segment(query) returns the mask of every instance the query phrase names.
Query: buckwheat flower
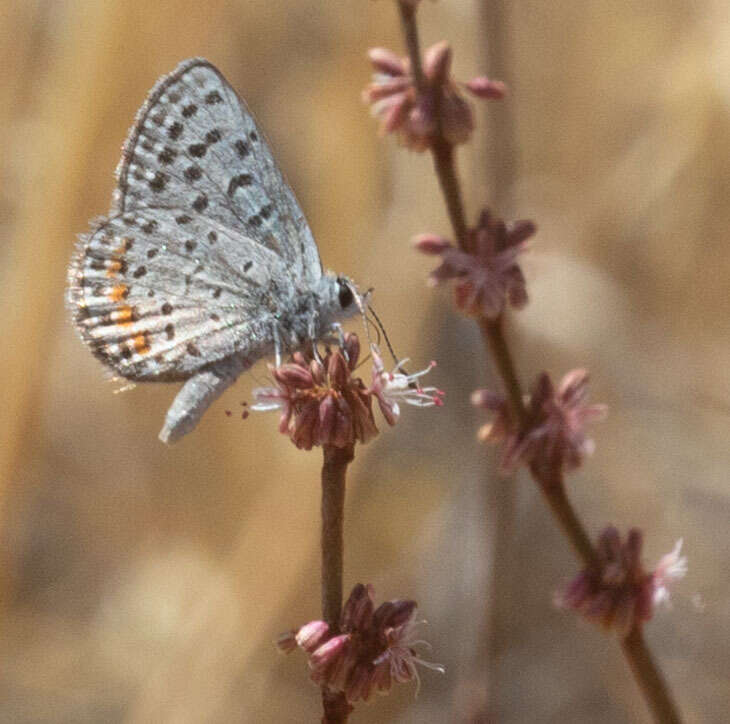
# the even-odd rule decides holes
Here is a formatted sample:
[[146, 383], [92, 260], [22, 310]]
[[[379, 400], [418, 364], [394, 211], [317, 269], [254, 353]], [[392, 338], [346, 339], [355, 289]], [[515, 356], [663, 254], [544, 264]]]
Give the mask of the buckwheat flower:
[[596, 557], [593, 564], [578, 574], [558, 596], [557, 604], [574, 609], [590, 620], [606, 628], [613, 628], [623, 635], [627, 634], [633, 626], [642, 624], [652, 618], [653, 576], [645, 572], [641, 563], [642, 533], [637, 529], [631, 529], [623, 542], [616, 528], [609, 526], [600, 535], [596, 549]]
[[250, 408], [257, 411], [281, 409], [280, 432], [287, 434], [298, 448], [309, 450], [314, 446], [327, 445], [346, 447], [356, 441], [365, 443], [377, 434], [372, 411], [372, 401], [361, 379], [351, 376], [359, 357], [359, 342], [355, 334], [346, 335], [343, 349], [328, 350], [322, 359], [309, 358], [300, 352], [294, 354], [291, 362], [270, 368], [276, 387], [257, 388], [252, 392], [257, 402]]
[[526, 422], [520, 427], [511, 412], [504, 396], [485, 390], [476, 391], [472, 396], [472, 403], [495, 413], [494, 421], [480, 430], [479, 437], [486, 441], [502, 443], [501, 469], [505, 472], [512, 472], [522, 463], [530, 464], [542, 480], [551, 480], [565, 469], [573, 469], [579, 466], [585, 456], [591, 454], [594, 448], [594, 442], [586, 436], [585, 427], [588, 422], [603, 418], [606, 412], [606, 405], [586, 405], [588, 376], [587, 371], [579, 369], [566, 373], [556, 391], [547, 373], [541, 373], [534, 384], [530, 395], [526, 400]]
[[559, 605], [576, 610], [590, 620], [625, 635], [635, 626], [640, 626], [652, 618], [654, 607], [668, 599], [667, 584], [686, 573], [686, 559], [680, 556], [681, 539], [672, 552], [664, 556], [653, 573], [646, 573], [641, 563], [642, 535], [636, 527], [630, 530], [624, 542], [615, 527], [609, 526], [600, 535], [593, 564], [579, 573], [555, 599]]
[[661, 604], [670, 605], [670, 587], [677, 580], [684, 577], [687, 571], [687, 561], [686, 557], [680, 555], [683, 542], [680, 538], [671, 552], [663, 556], [658, 563], [652, 575], [653, 593], [653, 602], [654, 606]]
[[455, 299], [457, 307], [466, 314], [494, 319], [501, 314], [507, 303], [518, 309], [524, 307], [528, 300], [525, 278], [517, 262], [518, 255], [525, 249], [527, 239], [535, 233], [535, 225], [529, 221], [518, 221], [508, 225], [503, 220], [493, 217], [486, 208], [481, 214], [477, 226], [468, 231], [468, 252], [454, 246], [449, 240], [431, 233], [416, 237], [413, 244], [422, 253], [441, 256], [442, 264], [430, 273], [430, 282], [435, 285], [450, 279], [455, 279]]
[[435, 362], [431, 362], [428, 367], [415, 373], [409, 374], [402, 371], [403, 367], [409, 360], [405, 359], [398, 363], [392, 372], [386, 371], [378, 346], [371, 344], [371, 353], [373, 364], [372, 384], [367, 392], [377, 399], [382, 414], [390, 426], [395, 425], [400, 415], [399, 400], [410, 405], [422, 407], [435, 406], [442, 406], [444, 392], [436, 387], [421, 387], [419, 380], [436, 366]]
[[[413, 76], [409, 59], [400, 57], [391, 51], [381, 48], [374, 48], [369, 51], [369, 57], [375, 71], [372, 82], [363, 92], [364, 101], [370, 104], [373, 115], [381, 121], [381, 133], [397, 133], [400, 143], [416, 151], [423, 151], [429, 148], [439, 133], [452, 145], [463, 143], [470, 137], [474, 127], [473, 113], [469, 104], [460, 93], [459, 87], [450, 77], [452, 52], [448, 44], [442, 41], [428, 49], [424, 54], [423, 69], [425, 87], [418, 89]], [[504, 85], [484, 78], [476, 78], [463, 86], [477, 98], [500, 98], [504, 93]]]
[[[338, 635], [330, 635], [325, 622], [317, 621], [307, 624], [294, 633], [290, 632], [282, 637], [288, 644], [282, 649], [290, 652], [292, 637], [309, 656], [310, 675], [313, 681], [333, 692], [344, 692], [349, 703], [368, 699], [373, 692], [387, 693], [394, 683], [402, 683], [419, 679], [417, 665], [443, 672], [442, 666], [425, 661], [418, 656], [415, 647], [426, 643], [415, 637], [417, 607], [414, 601], [399, 599], [385, 602], [375, 609], [373, 586], [358, 584], [354, 588], [342, 611]], [[312, 647], [315, 639], [320, 645]]]
[[302, 648], [306, 653], [312, 653], [330, 637], [329, 626], [325, 621], [315, 620], [303, 626], [297, 631], [295, 636], [296, 644]]

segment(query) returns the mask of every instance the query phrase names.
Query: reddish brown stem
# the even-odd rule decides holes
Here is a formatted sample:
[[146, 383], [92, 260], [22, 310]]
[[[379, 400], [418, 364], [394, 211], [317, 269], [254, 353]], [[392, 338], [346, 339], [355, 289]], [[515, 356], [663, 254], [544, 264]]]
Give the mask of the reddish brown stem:
[[[321, 548], [322, 552], [321, 579], [322, 615], [333, 633], [338, 633], [343, 598], [344, 508], [347, 467], [354, 457], [354, 445], [344, 448], [329, 446], [323, 446], [324, 461], [321, 474], [322, 490], [321, 512], [322, 518]], [[347, 702], [344, 694], [331, 692], [323, 688], [322, 693], [323, 713], [322, 724], [344, 724], [353, 708]]]
[[678, 709], [669, 689], [644, 640], [642, 631], [640, 627], [634, 627], [622, 642], [622, 649], [627, 659], [657, 722], [664, 724], [680, 724], [681, 720]]
[[398, 3], [404, 37], [408, 52], [411, 64], [411, 70], [417, 90], [421, 93], [425, 93], [427, 85], [421, 59], [418, 31], [415, 19], [416, 13], [416, 8], [415, 4], [399, 1]]
[[526, 412], [524, 404], [522, 391], [508, 345], [504, 336], [502, 327], [503, 323], [501, 316], [494, 320], [480, 319], [479, 323], [483, 338], [487, 345], [487, 351], [491, 354], [505, 387], [512, 411], [521, 426], [526, 422]]
[[442, 138], [437, 138], [432, 147], [432, 152], [438, 180], [446, 203], [449, 216], [456, 239], [460, 247], [465, 251], [471, 251], [468, 235], [468, 231], [460, 187], [453, 156], [454, 150], [452, 145]]
[[[657, 721], [669, 724], [681, 722], [678, 711], [664, 680], [645, 643], [641, 630], [635, 627], [622, 642], [622, 648], [634, 675]], [[470, 251], [469, 237], [462, 195], [455, 164], [454, 149], [442, 133], [439, 122], [436, 136], [431, 147], [436, 171], [456, 240], [463, 250]], [[541, 480], [533, 469], [533, 476], [540, 487], [557, 522], [585, 565], [593, 561], [595, 553], [585, 529], [567, 498], [562, 480]], [[499, 318], [495, 320], [481, 319], [479, 323], [485, 342], [505, 386], [512, 410], [520, 422], [524, 422], [526, 416], [520, 385]], [[428, 92], [421, 64], [415, 6], [405, 0], [399, 0], [401, 23], [418, 92]]]
[[539, 483], [540, 487], [556, 521], [573, 547], [576, 553], [586, 567], [591, 565], [594, 561], [595, 553], [590, 540], [584, 528], [567, 497], [562, 478], [548, 480], [541, 478], [539, 472], [533, 469], [532, 474], [535, 480]]

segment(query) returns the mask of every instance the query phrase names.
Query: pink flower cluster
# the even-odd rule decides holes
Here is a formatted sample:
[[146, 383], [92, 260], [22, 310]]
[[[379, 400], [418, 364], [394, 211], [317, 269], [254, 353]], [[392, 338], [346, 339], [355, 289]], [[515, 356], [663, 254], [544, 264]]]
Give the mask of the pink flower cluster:
[[[449, 144], [459, 144], [468, 140], [475, 126], [471, 107], [460, 93], [458, 87], [450, 77], [452, 53], [448, 43], [441, 42], [428, 49], [424, 55], [423, 68], [425, 88], [417, 88], [409, 59], [400, 57], [388, 49], [376, 48], [369, 50], [369, 57], [375, 71], [372, 82], [363, 93], [363, 100], [371, 105], [373, 114], [380, 119], [382, 133], [397, 133], [401, 143], [412, 150], [423, 151], [431, 147], [439, 132]], [[463, 85], [466, 89], [478, 98], [502, 98], [505, 92], [505, 85], [480, 76]]]
[[450, 279], [455, 279], [455, 299], [457, 307], [466, 314], [494, 319], [500, 315], [507, 302], [517, 309], [524, 307], [528, 300], [525, 278], [517, 262], [517, 257], [525, 248], [527, 239], [535, 233], [535, 225], [529, 221], [518, 221], [508, 225], [502, 220], [492, 216], [486, 208], [481, 214], [477, 226], [468, 231], [468, 252], [455, 247], [449, 240], [434, 234], [419, 235], [414, 241], [415, 248], [426, 254], [440, 256], [443, 262], [430, 275], [431, 283], [437, 284]]
[[413, 647], [424, 642], [414, 639], [416, 605], [415, 601], [399, 599], [385, 602], [374, 608], [374, 588], [370, 585], [356, 584], [343, 609], [338, 633], [333, 633], [325, 621], [313, 621], [296, 630], [282, 634], [277, 643], [282, 651], [289, 652], [298, 646], [307, 652], [312, 681], [334, 692], [344, 692], [348, 702], [352, 703], [360, 699], [367, 700], [373, 692], [387, 693], [394, 684], [418, 679], [417, 664], [441, 671], [442, 667], [423, 661]]
[[607, 408], [603, 405], [586, 405], [588, 373], [580, 368], [565, 374], [556, 390], [547, 373], [541, 373], [534, 384], [526, 406], [527, 420], [521, 427], [514, 418], [505, 397], [487, 390], [476, 391], [472, 396], [472, 403], [496, 414], [492, 423], [482, 427], [479, 434], [482, 440], [502, 443], [501, 469], [505, 472], [512, 472], [522, 463], [530, 465], [540, 480], [552, 480], [566, 469], [574, 469], [580, 465], [584, 457], [593, 451], [594, 443], [585, 435], [585, 425], [590, 421], [603, 418]]
[[646, 573], [641, 564], [642, 533], [636, 528], [630, 530], [626, 539], [622, 541], [616, 528], [609, 526], [600, 535], [596, 549], [596, 558], [593, 564], [578, 574], [557, 597], [557, 603], [564, 607], [574, 609], [590, 620], [625, 635], [635, 626], [639, 626], [651, 619], [655, 605], [669, 599], [668, 587], [671, 582], [685, 574], [686, 570], [686, 559], [680, 555], [681, 540], [673, 551], [662, 558], [653, 573]]
[[391, 372], [386, 371], [377, 347], [370, 347], [373, 360], [372, 384], [368, 388], [359, 377], [353, 376], [360, 354], [360, 343], [356, 334], [347, 334], [341, 348], [328, 349], [323, 357], [308, 356], [300, 351], [293, 353], [291, 362], [269, 368], [277, 386], [258, 388], [253, 391], [256, 403], [250, 408], [255, 411], [281, 410], [280, 432], [289, 436], [298, 448], [309, 450], [314, 446], [329, 445], [342, 448], [357, 442], [366, 443], [378, 433], [373, 414], [372, 401], [376, 399], [383, 415], [389, 425], [395, 425], [400, 413], [399, 400], [414, 406], [441, 406], [443, 392], [433, 387], [421, 387], [417, 380], [433, 368], [434, 362], [426, 369], [409, 375], [401, 371], [402, 362]]
[[302, 352], [295, 352], [291, 362], [269, 368], [277, 386], [253, 390], [257, 402], [251, 409], [258, 410], [281, 409], [280, 432], [287, 434], [298, 448], [309, 450], [314, 446], [325, 445], [344, 447], [357, 441], [365, 443], [377, 434], [372, 408], [372, 401], [361, 379], [351, 376], [359, 358], [360, 346], [357, 335], [351, 334], [346, 337], [343, 349], [328, 350], [323, 359], [307, 358]]

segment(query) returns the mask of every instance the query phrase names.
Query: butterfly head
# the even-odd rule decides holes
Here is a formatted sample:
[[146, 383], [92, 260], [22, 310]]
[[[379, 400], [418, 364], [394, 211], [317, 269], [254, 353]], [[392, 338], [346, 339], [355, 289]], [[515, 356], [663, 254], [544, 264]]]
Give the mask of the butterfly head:
[[347, 277], [327, 272], [321, 279], [317, 293], [319, 307], [318, 312], [318, 322], [323, 330], [329, 328], [332, 324], [352, 317], [362, 312], [364, 301], [353, 281]]
[[337, 276], [338, 296], [338, 302], [342, 313], [349, 316], [359, 309], [359, 296], [357, 291], [353, 282], [347, 278], [342, 276]]

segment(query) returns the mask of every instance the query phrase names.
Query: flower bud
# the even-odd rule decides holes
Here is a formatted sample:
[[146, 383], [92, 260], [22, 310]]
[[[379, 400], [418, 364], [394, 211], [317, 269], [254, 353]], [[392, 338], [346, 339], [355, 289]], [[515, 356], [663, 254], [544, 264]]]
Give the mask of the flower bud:
[[495, 81], [483, 76], [474, 78], [465, 84], [466, 88], [475, 96], [481, 99], [502, 99], [507, 91], [506, 85], [501, 81]]
[[285, 653], [289, 653], [297, 647], [296, 631], [290, 630], [279, 635], [276, 640], [276, 645], [280, 652]]
[[300, 628], [296, 634], [296, 642], [306, 653], [311, 654], [320, 646], [324, 643], [329, 635], [329, 625], [325, 622], [320, 620], [316, 620], [306, 624]]
[[426, 233], [416, 236], [413, 240], [413, 246], [420, 252], [431, 255], [437, 255], [442, 253], [453, 246], [445, 237], [439, 235]]
[[403, 75], [405, 71], [403, 59], [388, 49], [376, 47], [378, 48], [373, 48], [368, 51], [368, 57], [375, 69], [380, 72], [390, 76], [398, 76]]
[[424, 59], [424, 72], [429, 80], [436, 85], [441, 85], [448, 82], [451, 65], [452, 53], [450, 46], [446, 41], [442, 41], [427, 49]]
[[343, 634], [334, 637], [317, 648], [311, 655], [309, 661], [310, 667], [317, 672], [324, 672], [330, 669], [344, 656], [350, 636]]

